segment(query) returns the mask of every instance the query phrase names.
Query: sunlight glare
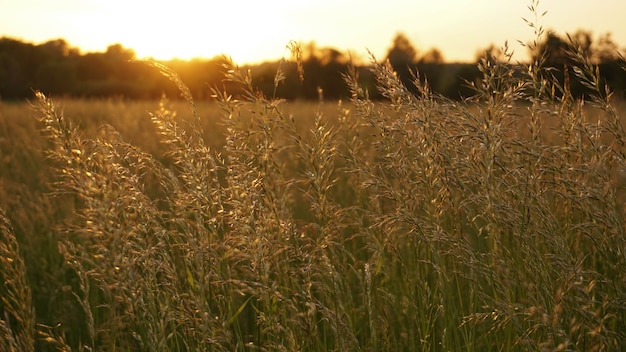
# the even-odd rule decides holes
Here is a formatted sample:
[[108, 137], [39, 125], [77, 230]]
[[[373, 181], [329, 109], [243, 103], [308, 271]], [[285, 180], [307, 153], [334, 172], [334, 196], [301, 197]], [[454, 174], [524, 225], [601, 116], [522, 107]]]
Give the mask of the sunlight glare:
[[[214, 3], [184, 0], [166, 5], [160, 2], [111, 0], [92, 0], [92, 16], [84, 18], [82, 26], [88, 29], [91, 40], [97, 42], [114, 39], [125, 47], [133, 49], [139, 58], [152, 58], [162, 60], [174, 59], [209, 58], [226, 53], [236, 61], [247, 62], [254, 62], [268, 56], [279, 56], [283, 54], [282, 50], [288, 42], [282, 20], [283, 16], [281, 2], [236, 1]], [[95, 19], [99, 26], [92, 25]]]

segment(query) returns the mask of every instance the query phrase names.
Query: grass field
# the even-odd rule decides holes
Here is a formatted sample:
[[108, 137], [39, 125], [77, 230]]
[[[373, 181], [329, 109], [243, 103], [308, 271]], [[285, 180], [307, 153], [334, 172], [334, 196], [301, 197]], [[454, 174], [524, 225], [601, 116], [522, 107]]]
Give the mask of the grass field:
[[2, 278], [0, 313], [0, 350], [166, 351], [279, 350], [290, 351], [412, 351], [619, 350], [626, 342], [626, 239], [624, 221], [626, 194], [624, 103], [614, 102], [582, 60], [578, 79], [587, 82], [592, 93], [583, 100], [571, 96], [564, 85], [546, 78], [539, 64], [521, 68], [485, 61], [480, 65], [484, 75], [475, 98], [461, 103], [433, 95], [422, 85], [417, 96], [408, 93], [385, 63], [373, 68], [386, 101], [372, 102], [353, 79], [346, 79], [354, 95], [349, 102], [280, 102], [255, 94], [245, 73], [232, 67], [231, 78], [248, 92], [236, 99], [216, 90], [215, 102], [194, 102], [174, 73], [161, 68], [181, 90], [183, 101], [142, 102], [117, 100], [85, 101], [50, 99], [41, 94], [30, 104], [0, 102], [0, 274]]

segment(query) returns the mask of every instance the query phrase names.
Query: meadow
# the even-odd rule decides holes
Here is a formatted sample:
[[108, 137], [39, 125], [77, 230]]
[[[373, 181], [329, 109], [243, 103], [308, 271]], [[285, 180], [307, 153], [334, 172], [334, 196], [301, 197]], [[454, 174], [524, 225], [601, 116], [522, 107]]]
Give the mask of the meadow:
[[[216, 89], [212, 102], [195, 102], [174, 71], [154, 65], [180, 89], [181, 96], [159, 102], [116, 99], [86, 101], [50, 98], [40, 93], [31, 103], [0, 102], [0, 258], [1, 291], [0, 350], [157, 351], [478, 351], [555, 350], [612, 351], [626, 345], [626, 225], [626, 138], [623, 102], [615, 101], [585, 58], [572, 53], [578, 64], [567, 79], [581, 81], [590, 91], [585, 97], [576, 97], [537, 62], [519, 66], [486, 59], [479, 64], [484, 79], [476, 84], [473, 98], [456, 102], [431, 93], [423, 80], [415, 79], [419, 94], [410, 94], [387, 64], [373, 61], [372, 68], [385, 101], [372, 101], [353, 75], [345, 76], [353, 97], [345, 102], [284, 102], [257, 94], [249, 75], [230, 65], [228, 78], [242, 88], [239, 97]], [[279, 70], [274, 85], [282, 83]]]

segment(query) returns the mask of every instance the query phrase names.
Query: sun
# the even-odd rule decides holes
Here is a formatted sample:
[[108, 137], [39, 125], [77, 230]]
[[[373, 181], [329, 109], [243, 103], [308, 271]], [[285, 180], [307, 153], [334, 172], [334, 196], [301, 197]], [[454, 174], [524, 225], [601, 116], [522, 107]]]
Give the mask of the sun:
[[181, 0], [169, 3], [140, 0], [131, 1], [123, 0], [91, 0], [91, 8], [90, 15], [81, 17], [78, 27], [84, 30], [82, 42], [87, 41], [110, 44], [118, 43], [135, 51], [138, 58], [152, 58], [160, 60], [202, 58], [209, 58], [224, 54], [230, 56], [237, 62], [258, 62], [270, 57], [278, 57], [284, 54], [284, 47], [291, 39], [285, 27], [282, 1], [265, 2], [259, 1], [206, 2], [202, 1]]

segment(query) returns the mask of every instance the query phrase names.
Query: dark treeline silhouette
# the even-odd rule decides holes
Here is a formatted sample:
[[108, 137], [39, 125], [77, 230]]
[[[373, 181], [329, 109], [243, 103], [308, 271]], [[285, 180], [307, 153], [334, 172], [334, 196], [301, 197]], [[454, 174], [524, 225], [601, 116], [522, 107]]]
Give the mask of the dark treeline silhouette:
[[[601, 78], [601, 86], [607, 85], [622, 98], [626, 98], [626, 66], [618, 45], [611, 38], [610, 33], [600, 36], [598, 40], [594, 40], [591, 31], [579, 30], [573, 34], [563, 38], [552, 32], [548, 33], [531, 54], [533, 60], [544, 59], [543, 66], [555, 69], [544, 72], [556, 78], [562, 85], [568, 75], [572, 77], [577, 76], [576, 67], [580, 67], [581, 58], [587, 58], [588, 63], [597, 67]], [[588, 89], [584, 84], [584, 79], [569, 79], [569, 88], [574, 96], [582, 96]]]
[[[131, 99], [154, 99], [166, 94], [175, 98], [178, 91], [167, 78], [162, 76], [157, 69], [137, 60], [134, 51], [117, 44], [109, 46], [105, 52], [94, 52], [82, 54], [61, 38], [37, 45], [9, 38], [0, 38], [0, 100], [31, 98], [34, 90], [39, 90], [49, 95], [96, 98], [109, 97], [123, 97]], [[340, 51], [332, 48], [319, 48], [313, 42], [302, 47], [300, 67], [305, 72], [302, 78], [297, 63], [290, 61], [264, 63], [246, 67], [251, 72], [256, 88], [266, 95], [289, 99], [318, 99], [321, 91], [326, 99], [345, 98], [349, 93], [342, 77], [350, 69], [352, 58]], [[466, 82], [477, 82], [481, 75], [476, 63], [445, 63], [443, 54], [435, 48], [420, 53], [402, 33], [395, 36], [385, 57], [408, 88], [416, 92], [412, 83], [417, 71], [421, 80], [427, 79], [430, 87], [435, 92], [456, 100], [473, 94]], [[626, 76], [621, 68], [618, 47], [607, 34], [594, 41], [590, 32], [579, 31], [565, 39], [553, 33], [546, 35], [531, 54], [532, 61], [544, 57], [544, 66], [557, 68], [557, 72], [574, 65], [570, 52], [577, 52], [590, 58], [591, 62], [598, 65], [603, 78], [608, 85], [622, 97], [626, 88]], [[225, 58], [217, 57], [212, 59], [178, 60], [163, 63], [175, 71], [188, 86], [195, 98], [201, 100], [210, 98], [212, 87], [220, 89], [227, 85], [223, 66]], [[373, 76], [366, 65], [355, 65], [362, 84], [372, 99], [382, 98], [377, 91]], [[492, 45], [481, 51], [480, 55], [494, 61], [502, 61], [506, 59], [502, 51]], [[274, 87], [275, 77], [279, 64], [286, 78], [278, 88]], [[584, 94], [584, 87], [579, 84], [572, 86], [573, 94]], [[236, 87], [226, 87], [236, 95]], [[561, 73], [556, 79], [564, 80]]]

